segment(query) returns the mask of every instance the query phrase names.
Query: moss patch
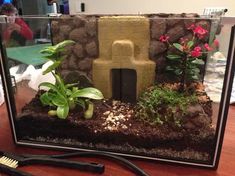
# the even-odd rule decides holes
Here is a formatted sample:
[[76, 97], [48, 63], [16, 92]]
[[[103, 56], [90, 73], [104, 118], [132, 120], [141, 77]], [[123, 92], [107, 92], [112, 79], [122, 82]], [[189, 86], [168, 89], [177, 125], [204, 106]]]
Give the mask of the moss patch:
[[171, 124], [171, 125], [180, 127], [184, 116], [186, 115], [187, 111], [187, 109], [190, 105], [198, 103], [198, 100], [195, 94], [189, 94], [185, 92], [181, 92], [162, 86], [153, 86], [146, 91], [142, 93], [137, 103], [137, 110], [136, 117], [145, 121], [155, 124], [160, 124], [158, 125], [167, 124]]

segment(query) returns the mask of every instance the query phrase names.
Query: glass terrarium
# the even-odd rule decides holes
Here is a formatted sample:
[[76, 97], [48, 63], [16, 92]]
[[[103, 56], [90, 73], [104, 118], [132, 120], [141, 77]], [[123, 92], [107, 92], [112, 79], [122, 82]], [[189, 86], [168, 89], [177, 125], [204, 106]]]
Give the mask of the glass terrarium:
[[25, 35], [25, 31], [8, 31], [12, 24], [8, 22], [7, 17], [1, 17], [1, 62], [2, 78], [8, 110], [14, 138], [16, 144], [40, 147], [89, 151], [94, 150], [109, 152], [113, 154], [146, 159], [213, 168], [217, 168], [221, 150], [232, 86], [234, 66], [234, 32], [233, 23], [223, 23], [225, 19], [203, 17], [193, 14], [147, 14], [145, 15], [95, 15], [44, 17], [26, 16], [16, 20], [24, 20], [31, 33], [30, 37]]

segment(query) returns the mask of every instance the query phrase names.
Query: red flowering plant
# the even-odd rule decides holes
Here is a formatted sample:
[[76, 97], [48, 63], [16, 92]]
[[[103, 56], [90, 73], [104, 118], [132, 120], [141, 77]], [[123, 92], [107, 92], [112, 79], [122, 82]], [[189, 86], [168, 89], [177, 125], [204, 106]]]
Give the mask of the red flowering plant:
[[210, 46], [209, 44], [204, 42], [204, 46], [202, 43], [203, 43], [203, 39], [208, 35], [208, 31], [202, 27], [200, 26], [196, 26], [193, 24], [187, 29], [190, 30], [193, 34], [193, 36], [191, 40], [185, 38], [181, 38], [179, 43], [170, 43], [169, 41], [170, 37], [168, 35], [164, 35], [160, 36], [159, 40], [164, 43], [167, 43], [169, 47], [176, 49], [176, 52], [173, 54], [168, 54], [167, 57], [168, 62], [169, 60], [169, 64], [166, 68], [166, 70], [172, 72], [177, 76], [180, 78], [180, 90], [183, 91], [185, 86], [187, 82], [192, 81], [199, 80], [200, 78], [200, 67], [205, 64], [205, 60], [203, 59], [207, 57], [204, 56], [209, 52], [214, 50], [214, 48], [218, 46], [218, 41], [214, 39], [214, 44]]

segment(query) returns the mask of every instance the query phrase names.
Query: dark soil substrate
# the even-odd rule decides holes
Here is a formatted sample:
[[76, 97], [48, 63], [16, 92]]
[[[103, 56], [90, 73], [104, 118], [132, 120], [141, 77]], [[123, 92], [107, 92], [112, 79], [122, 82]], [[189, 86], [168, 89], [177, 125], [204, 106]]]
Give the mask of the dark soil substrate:
[[94, 116], [91, 120], [86, 120], [82, 117], [81, 112], [71, 112], [67, 120], [58, 119], [57, 117], [49, 117], [47, 114], [48, 107], [41, 107], [37, 96], [27, 105], [23, 109], [21, 114], [17, 118], [17, 137], [21, 140], [29, 140], [41, 142], [58, 143], [62, 145], [76, 146], [82, 148], [106, 150], [125, 153], [137, 154], [145, 156], [156, 157], [160, 156], [165, 157], [170, 157], [202, 161], [209, 161], [212, 157], [214, 142], [214, 129], [210, 126], [201, 128], [197, 130], [194, 129], [190, 131], [185, 129], [178, 129], [170, 128], [166, 125], [158, 126], [154, 125], [138, 120], [134, 116], [134, 111], [132, 105], [115, 101], [104, 101], [101, 103], [96, 103], [96, 107]]
[[61, 146], [66, 146], [76, 148], [83, 148], [97, 150], [112, 152], [116, 153], [120, 152], [129, 156], [130, 154], [136, 156], [136, 155], [140, 157], [142, 156], [151, 158], [155, 158], [157, 157], [181, 160], [186, 161], [197, 161], [201, 163], [208, 163], [211, 159], [211, 157], [209, 153], [205, 152], [196, 151], [190, 148], [187, 148], [183, 150], [177, 150], [170, 148], [153, 148], [149, 149], [143, 148], [139, 148], [132, 146], [128, 144], [117, 145], [109, 144], [109, 145], [98, 143], [97, 144], [82, 142], [82, 143], [77, 140], [68, 138], [64, 139], [63, 138], [41, 137], [41, 136], [34, 138], [28, 136], [24, 136], [24, 140], [28, 141], [35, 142], [60, 146], [62, 143], [63, 145]]

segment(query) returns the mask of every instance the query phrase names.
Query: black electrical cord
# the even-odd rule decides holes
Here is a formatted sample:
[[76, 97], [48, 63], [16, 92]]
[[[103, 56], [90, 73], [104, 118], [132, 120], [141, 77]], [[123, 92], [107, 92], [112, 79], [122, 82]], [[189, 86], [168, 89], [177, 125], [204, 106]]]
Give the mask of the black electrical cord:
[[[81, 152], [77, 151], [79, 152], [74, 152], [61, 154], [53, 155], [40, 155], [40, 157], [60, 158], [77, 157], [98, 157], [96, 156], [107, 158], [115, 161], [128, 168], [137, 175], [140, 176], [149, 176], [146, 172], [137, 166], [133, 163], [122, 157], [110, 154], [106, 152], [96, 151], [91, 151]], [[23, 156], [27, 156], [34, 157], [32, 156], [38, 157], [38, 155], [25, 155]]]

